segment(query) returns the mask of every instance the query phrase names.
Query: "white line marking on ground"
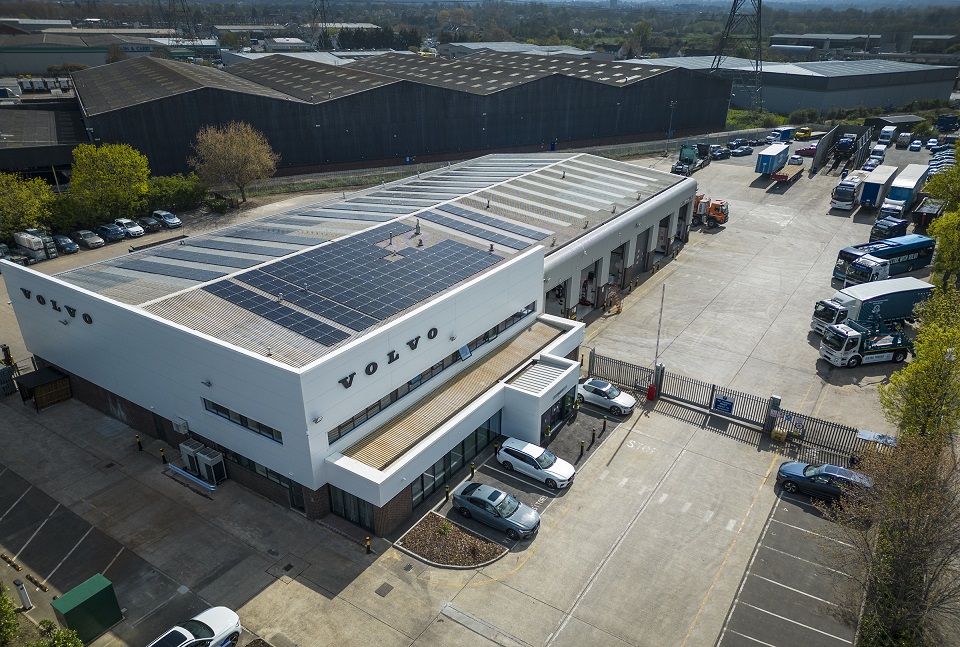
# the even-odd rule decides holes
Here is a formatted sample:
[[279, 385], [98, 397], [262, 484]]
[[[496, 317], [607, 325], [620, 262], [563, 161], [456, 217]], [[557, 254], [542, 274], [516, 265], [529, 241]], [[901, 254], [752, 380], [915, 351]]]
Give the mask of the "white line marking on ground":
[[744, 634], [733, 630], [729, 630], [731, 634], [735, 634], [739, 636], [747, 639], [758, 644], [763, 645], [766, 647], [777, 647], [770, 643], [765, 642]]
[[441, 610], [441, 614], [467, 629], [492, 642], [503, 646], [532, 647], [529, 643], [484, 620], [455, 607], [448, 602]]
[[619, 486], [620, 488], [624, 487], [629, 480], [629, 478], [624, 478], [620, 481]]
[[665, 493], [660, 496], [658, 500], [658, 504], [663, 504], [669, 496]]
[[733, 531], [737, 522], [733, 519], [730, 519], [726, 525], [726, 530], [729, 531]]
[[649, 488], [648, 486], [644, 485], [637, 491], [638, 496], [642, 496]]
[[751, 604], [743, 602], [744, 605], [789, 623], [797, 625], [847, 644], [852, 644], [852, 641], [840, 637], [804, 624], [783, 616], [771, 612]]
[[[580, 604], [588, 593], [602, 570], [624, 541], [629, 532], [635, 527], [649, 503], [648, 498], [640, 507], [634, 516], [624, 529], [605, 556], [595, 568], [587, 581], [578, 594], [569, 612], [565, 613], [563, 619], [555, 631], [550, 636], [543, 647], [550, 647], [577, 611]], [[654, 490], [662, 485], [671, 475], [679, 461], [686, 454], [686, 450], [681, 450], [674, 459], [670, 466], [657, 482]]]
[[529, 485], [534, 488], [546, 494], [555, 495], [555, 491], [544, 488], [535, 483], [531, 482], [531, 480], [524, 478], [515, 473], [495, 468], [491, 465], [484, 465], [485, 469], [503, 475], [507, 476], [513, 479]]
[[766, 581], [804, 596], [808, 597], [832, 606], [838, 606], [837, 604], [810, 594], [795, 588], [786, 585], [771, 579], [759, 575], [753, 574], [752, 576]]
[[692, 503], [691, 502], [687, 502], [682, 506], [681, 511], [682, 513], [686, 513], [692, 507]]
[[76, 543], [71, 549], [64, 557], [56, 566], [42, 581], [45, 582], [49, 580], [70, 556], [90, 533], [94, 528], [92, 525], [88, 530]]
[[123, 551], [125, 547], [121, 547], [119, 551], [116, 554], [111, 560], [101, 574], [105, 574], [110, 568], [114, 563]]
[[5, 466], [1, 472], [0, 470], [0, 476], [2, 476], [6, 472], [8, 468], [6, 467]]
[[23, 493], [4, 513], [0, 518], [0, 523], [24, 497], [33, 487], [31, 484]]
[[787, 493], [782, 493], [780, 496], [781, 499], [793, 503], [815, 509], [818, 507], [810, 500], [802, 500], [786, 494]]
[[821, 538], [829, 540], [847, 547], [853, 547], [852, 545], [837, 539], [808, 530], [795, 525], [780, 521], [776, 519], [773, 519], [774, 522], [815, 536]]
[[828, 567], [813, 561], [807, 560], [787, 552], [776, 549], [769, 546], [762, 546], [763, 549], [772, 551], [795, 559], [832, 572], [836, 573], [845, 577], [850, 577], [847, 573]]
[[705, 522], [709, 522], [714, 514], [714, 511], [707, 511], [704, 516], [704, 520]]
[[609, 470], [604, 470], [598, 478], [600, 479], [598, 480], [605, 480], [608, 474], [609, 474]]
[[27, 541], [21, 548], [13, 557], [13, 560], [16, 561], [17, 557], [22, 553], [44, 526], [50, 519], [60, 506], [58, 502], [55, 507], [47, 517], [37, 528]]

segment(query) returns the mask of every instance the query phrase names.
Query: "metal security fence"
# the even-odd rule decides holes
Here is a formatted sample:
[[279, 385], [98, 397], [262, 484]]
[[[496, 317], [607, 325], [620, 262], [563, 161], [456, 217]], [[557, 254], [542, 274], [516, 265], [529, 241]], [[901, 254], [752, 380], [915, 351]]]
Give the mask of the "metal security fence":
[[713, 413], [718, 413], [734, 419], [763, 426], [770, 403], [768, 399], [680, 375], [665, 372], [660, 394], [665, 397], [683, 401], [708, 410]]
[[632, 364], [612, 358], [597, 355], [591, 351], [589, 360], [588, 375], [609, 382], [624, 390], [632, 392], [636, 395], [645, 391], [649, 385], [653, 383], [654, 377], [654, 371], [648, 368]]
[[713, 395], [715, 391], [715, 385], [695, 379], [668, 372], [664, 372], [663, 380], [660, 391], [661, 396], [679, 400], [704, 408], [711, 408], [713, 401]]
[[770, 399], [719, 386], [718, 385], [713, 401], [713, 410], [719, 412], [721, 406], [729, 409], [725, 414], [739, 420], [753, 423], [763, 426], [765, 422], [770, 405]]
[[797, 443], [835, 451], [843, 455], [849, 456], [862, 450], [867, 441], [857, 438], [858, 430], [849, 426], [809, 416], [781, 408], [777, 420], [777, 428], [787, 433], [790, 440]]

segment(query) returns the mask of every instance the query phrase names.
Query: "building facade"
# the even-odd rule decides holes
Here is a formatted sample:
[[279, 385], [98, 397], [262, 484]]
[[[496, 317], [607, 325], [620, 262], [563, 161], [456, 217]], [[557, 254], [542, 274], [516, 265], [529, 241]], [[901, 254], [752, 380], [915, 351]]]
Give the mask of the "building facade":
[[[387, 534], [501, 434], [539, 443], [549, 424], [556, 429], [570, 412], [578, 379], [584, 315], [604, 304], [604, 294], [646, 270], [657, 253], [658, 232], [667, 230], [666, 254], [681, 237], [697, 185], [693, 180], [585, 155], [490, 156], [400, 182], [50, 276], [4, 261], [3, 274], [27, 347], [39, 360], [69, 374], [74, 395], [142, 432], [177, 446], [192, 441], [220, 453], [229, 477], [314, 519], [332, 513], [377, 534]], [[558, 298], [558, 285], [586, 290], [577, 304]], [[131, 331], [150, 342], [136, 348], [114, 344]], [[537, 203], [520, 201], [526, 191]]]

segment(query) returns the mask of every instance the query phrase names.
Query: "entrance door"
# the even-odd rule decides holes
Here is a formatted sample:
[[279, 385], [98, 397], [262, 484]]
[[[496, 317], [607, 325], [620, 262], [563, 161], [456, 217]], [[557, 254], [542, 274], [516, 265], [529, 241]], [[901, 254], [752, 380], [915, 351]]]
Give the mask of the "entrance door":
[[290, 495], [290, 507], [302, 513], [305, 513], [305, 503], [302, 485], [295, 482], [291, 482], [289, 491]]
[[156, 434], [156, 437], [160, 440], [164, 442], [168, 442], [163, 418], [154, 412], [152, 415]]
[[610, 277], [608, 281], [611, 285], [621, 289], [626, 288], [626, 262], [624, 256], [626, 252], [626, 243], [625, 243], [611, 252]]

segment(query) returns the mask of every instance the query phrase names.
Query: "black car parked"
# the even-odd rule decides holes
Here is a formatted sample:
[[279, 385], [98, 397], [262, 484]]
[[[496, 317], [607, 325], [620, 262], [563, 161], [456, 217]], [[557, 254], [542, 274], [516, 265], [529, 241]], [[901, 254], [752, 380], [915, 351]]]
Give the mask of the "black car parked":
[[79, 250], [79, 245], [70, 238], [64, 235], [54, 235], [53, 238], [58, 252], [62, 254], [68, 254], [77, 253]]
[[161, 223], [156, 219], [150, 216], [137, 219], [137, 223], [148, 233], [153, 233], [161, 230]]
[[747, 140], [743, 138], [738, 138], [728, 141], [727, 148], [731, 150], [747, 145]]

